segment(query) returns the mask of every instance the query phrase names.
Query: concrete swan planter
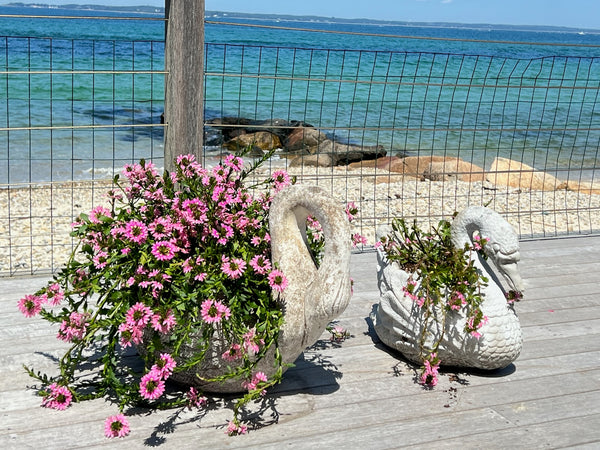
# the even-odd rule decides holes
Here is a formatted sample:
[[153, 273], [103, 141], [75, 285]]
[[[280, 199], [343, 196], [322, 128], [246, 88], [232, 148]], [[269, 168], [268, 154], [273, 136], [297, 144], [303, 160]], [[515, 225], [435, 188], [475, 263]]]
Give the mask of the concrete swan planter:
[[[467, 243], [471, 243], [475, 234], [490, 240], [486, 246], [488, 257], [487, 262], [475, 252], [474, 263], [480, 273], [490, 279], [483, 293], [484, 301], [480, 308], [489, 321], [480, 328], [481, 337], [477, 339], [464, 331], [466, 318], [462, 311], [447, 311], [445, 323], [434, 320], [425, 325], [422, 309], [411, 299], [406, 296], [403, 290], [411, 276], [396, 264], [388, 262], [384, 250], [379, 248], [377, 253], [378, 263], [377, 275], [380, 294], [380, 301], [372, 315], [375, 331], [384, 344], [400, 352], [408, 359], [418, 364], [422, 363], [420, 343], [421, 336], [426, 332], [425, 346], [429, 346], [443, 335], [436, 353], [444, 365], [484, 369], [496, 369], [506, 367], [519, 356], [522, 346], [522, 336], [519, 321], [512, 304], [508, 304], [500, 283], [488, 264], [490, 260], [504, 276], [512, 289], [522, 292], [522, 282], [515, 263], [519, 260], [519, 247], [517, 235], [506, 221], [498, 213], [483, 207], [470, 207], [459, 214], [451, 225], [452, 241], [455, 247], [462, 248]], [[383, 235], [388, 233], [379, 229], [378, 234]], [[420, 289], [420, 282], [418, 278], [416, 289]]]
[[[280, 332], [277, 346], [282, 356], [283, 364], [294, 362], [304, 349], [317, 341], [329, 323], [345, 310], [351, 295], [349, 271], [350, 259], [350, 229], [346, 215], [342, 207], [322, 189], [314, 186], [292, 185], [279, 192], [272, 202], [269, 215], [269, 230], [271, 237], [271, 250], [272, 260], [287, 277], [288, 286], [280, 296], [284, 309], [284, 324]], [[243, 391], [240, 378], [233, 378], [220, 382], [208, 382], [203, 380], [225, 375], [234, 364], [223, 360], [221, 356], [230, 344], [216, 333], [202, 363], [188, 370], [174, 373], [172, 379], [181, 383], [199, 387], [206, 392], [227, 393]], [[323, 258], [318, 268], [315, 264], [307, 246], [306, 235], [306, 219], [309, 214], [315, 217], [322, 226], [325, 243]], [[264, 372], [269, 378], [277, 370], [273, 348], [257, 364], [255, 370]], [[193, 340], [189, 341], [188, 348], [182, 349], [181, 358], [195, 353]]]

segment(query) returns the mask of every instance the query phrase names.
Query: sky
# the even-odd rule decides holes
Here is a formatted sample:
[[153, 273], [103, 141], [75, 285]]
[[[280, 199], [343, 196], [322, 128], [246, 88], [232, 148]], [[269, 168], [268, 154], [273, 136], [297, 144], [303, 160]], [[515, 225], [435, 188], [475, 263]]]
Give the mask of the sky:
[[[449, 22], [524, 25], [549, 25], [600, 29], [600, 0], [379, 0], [375, 1], [355, 0], [302, 0], [298, 1], [266, 0], [205, 0], [206, 10], [275, 14], [310, 15], [343, 18], [361, 18], [423, 22]], [[45, 3], [53, 5], [71, 3], [83, 4], [164, 6], [164, 0], [39, 0], [35, 1], [19, 0], [24, 3]], [[7, 3], [11, 0], [0, 0], [0, 4]]]

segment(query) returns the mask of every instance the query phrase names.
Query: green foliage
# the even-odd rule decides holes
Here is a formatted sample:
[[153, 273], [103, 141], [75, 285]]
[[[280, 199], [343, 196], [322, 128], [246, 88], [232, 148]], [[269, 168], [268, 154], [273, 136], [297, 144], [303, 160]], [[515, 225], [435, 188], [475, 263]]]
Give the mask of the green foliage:
[[[393, 231], [380, 240], [389, 261], [410, 274], [407, 284], [403, 289], [406, 296], [416, 302], [421, 309], [424, 320], [423, 333], [419, 343], [422, 360], [428, 362], [434, 360], [439, 363], [435, 355], [444, 334], [444, 326], [447, 315], [458, 311], [466, 317], [464, 331], [475, 337], [480, 337], [478, 330], [487, 320], [480, 309], [483, 301], [482, 290], [489, 281], [475, 266], [474, 261], [478, 256], [485, 258], [484, 248], [487, 240], [476, 236], [473, 245], [466, 244], [464, 248], [456, 248], [451, 241], [451, 222], [442, 219], [430, 232], [420, 230], [415, 221], [411, 227], [402, 219], [395, 219], [392, 225]], [[432, 320], [437, 322], [441, 332], [437, 340], [432, 343], [427, 334]], [[431, 379], [431, 371], [426, 374]]]

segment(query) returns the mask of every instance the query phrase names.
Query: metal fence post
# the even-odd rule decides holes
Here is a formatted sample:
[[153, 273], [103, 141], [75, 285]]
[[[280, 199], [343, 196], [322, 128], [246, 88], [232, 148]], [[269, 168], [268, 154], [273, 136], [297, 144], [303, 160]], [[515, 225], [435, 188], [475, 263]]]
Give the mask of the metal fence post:
[[173, 161], [176, 155], [192, 153], [201, 161], [203, 149], [203, 139], [204, 67], [204, 16], [205, 4], [204, 0], [165, 0], [166, 27], [165, 32], [165, 109], [165, 135], [164, 146], [165, 168], [173, 170]]

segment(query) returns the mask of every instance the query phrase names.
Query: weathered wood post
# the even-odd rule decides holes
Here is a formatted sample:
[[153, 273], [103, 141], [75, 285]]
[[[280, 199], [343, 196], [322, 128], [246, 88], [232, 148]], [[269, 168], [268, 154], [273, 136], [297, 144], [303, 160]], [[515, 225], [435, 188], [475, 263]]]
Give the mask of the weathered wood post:
[[201, 161], [203, 149], [203, 141], [204, 65], [204, 18], [205, 4], [204, 0], [165, 0], [165, 14], [166, 18], [165, 35], [165, 109], [165, 130], [164, 147], [165, 167], [169, 170], [173, 170], [173, 161], [176, 155], [192, 153]]

